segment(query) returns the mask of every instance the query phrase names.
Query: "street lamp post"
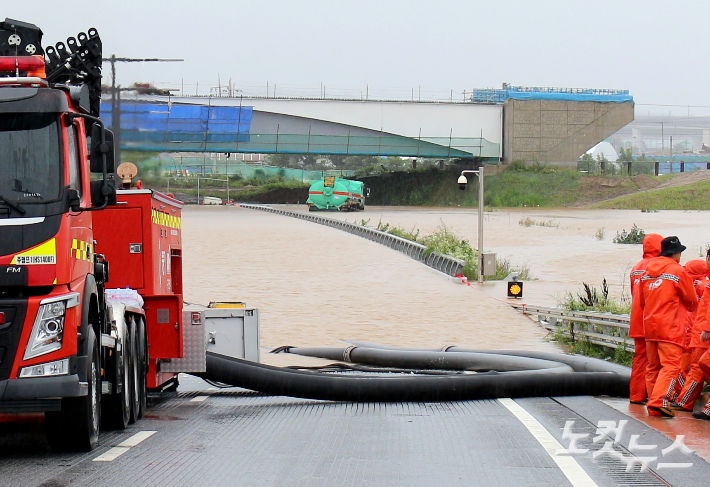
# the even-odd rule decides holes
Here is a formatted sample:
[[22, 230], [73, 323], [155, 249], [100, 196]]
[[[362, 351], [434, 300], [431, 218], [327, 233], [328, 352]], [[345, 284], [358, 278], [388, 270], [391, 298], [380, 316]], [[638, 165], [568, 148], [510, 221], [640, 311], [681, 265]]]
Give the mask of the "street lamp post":
[[483, 222], [484, 200], [484, 166], [480, 166], [478, 170], [464, 170], [462, 171], [458, 180], [459, 188], [462, 190], [466, 189], [468, 181], [465, 174], [477, 174], [479, 183], [478, 196], [478, 263], [479, 267], [478, 272], [478, 283], [483, 283]]

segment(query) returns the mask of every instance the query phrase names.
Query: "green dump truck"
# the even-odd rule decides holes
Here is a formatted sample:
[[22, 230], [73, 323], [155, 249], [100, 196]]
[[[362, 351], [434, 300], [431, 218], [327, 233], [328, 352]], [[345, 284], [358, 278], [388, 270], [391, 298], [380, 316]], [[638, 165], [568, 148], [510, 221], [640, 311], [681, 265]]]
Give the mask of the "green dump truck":
[[364, 210], [364, 203], [366, 190], [363, 182], [333, 177], [325, 177], [320, 180], [312, 181], [309, 190], [309, 196], [307, 203], [310, 211], [347, 211]]

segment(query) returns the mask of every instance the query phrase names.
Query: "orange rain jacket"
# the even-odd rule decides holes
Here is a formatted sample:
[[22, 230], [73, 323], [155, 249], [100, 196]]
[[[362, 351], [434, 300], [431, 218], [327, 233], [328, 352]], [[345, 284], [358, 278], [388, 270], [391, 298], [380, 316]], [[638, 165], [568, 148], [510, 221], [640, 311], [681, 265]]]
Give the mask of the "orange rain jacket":
[[[688, 262], [683, 266], [688, 273], [693, 282], [698, 298], [701, 302], [709, 280], [707, 276], [708, 268], [704, 259], [696, 259]], [[693, 335], [694, 325], [698, 318], [701, 307], [699, 303], [698, 308], [695, 312], [688, 311], [688, 318], [685, 347], [690, 348], [691, 338]], [[707, 303], [704, 307], [703, 312], [707, 312]]]
[[710, 283], [705, 285], [706, 291], [700, 301], [697, 309], [695, 321], [693, 325], [689, 347], [692, 348], [704, 348], [706, 349], [710, 347], [710, 341], [701, 342], [700, 337], [701, 333], [706, 329], [710, 330], [710, 326], [707, 326], [708, 322], [708, 314], [710, 311], [710, 290], [706, 289], [710, 287]]
[[658, 256], [661, 250], [661, 242], [663, 238], [661, 235], [653, 233], [645, 236], [643, 240], [643, 259], [636, 264], [632, 269], [630, 273], [630, 291], [632, 299], [632, 306], [630, 320], [629, 338], [644, 338], [643, 319], [643, 310], [640, 304], [639, 293], [641, 278], [645, 272], [648, 262], [653, 258]]
[[653, 258], [647, 265], [646, 272], [641, 279], [639, 298], [643, 312], [643, 323], [646, 341], [668, 342], [683, 347], [685, 343], [687, 318], [687, 312], [696, 310], [698, 303], [697, 294], [693, 285], [693, 281], [683, 267], [674, 260], [666, 256]]

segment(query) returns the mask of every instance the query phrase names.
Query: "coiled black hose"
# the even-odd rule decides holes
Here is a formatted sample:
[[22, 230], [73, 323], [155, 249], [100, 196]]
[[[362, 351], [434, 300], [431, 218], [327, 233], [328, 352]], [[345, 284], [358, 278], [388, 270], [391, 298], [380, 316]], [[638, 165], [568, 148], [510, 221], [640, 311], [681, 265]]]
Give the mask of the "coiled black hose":
[[200, 376], [211, 380], [268, 394], [322, 400], [361, 402], [392, 402], [415, 401], [432, 402], [480, 399], [582, 395], [628, 396], [628, 379], [611, 372], [567, 372], [530, 375], [530, 371], [433, 376], [427, 375], [395, 376], [326, 374], [274, 367], [207, 352], [207, 371]]
[[500, 355], [489, 353], [463, 352], [450, 352], [415, 350], [397, 350], [356, 347], [338, 348], [302, 348], [290, 347], [286, 349], [280, 347], [279, 351], [306, 356], [337, 360], [363, 365], [417, 369], [456, 370], [477, 371], [525, 371], [529, 374], [545, 374], [570, 373], [575, 371], [568, 365], [555, 361], [524, 357]]
[[[629, 367], [599, 359], [580, 355], [570, 355], [559, 353], [528, 351], [496, 350], [480, 350], [460, 348], [452, 345], [438, 350], [449, 353], [454, 352], [476, 353], [533, 358], [552, 361], [567, 364], [576, 372], [613, 372], [630, 379], [631, 370]], [[388, 346], [366, 342], [365, 341], [346, 341], [354, 346], [372, 349], [399, 351], [435, 351], [432, 349], [425, 349]]]

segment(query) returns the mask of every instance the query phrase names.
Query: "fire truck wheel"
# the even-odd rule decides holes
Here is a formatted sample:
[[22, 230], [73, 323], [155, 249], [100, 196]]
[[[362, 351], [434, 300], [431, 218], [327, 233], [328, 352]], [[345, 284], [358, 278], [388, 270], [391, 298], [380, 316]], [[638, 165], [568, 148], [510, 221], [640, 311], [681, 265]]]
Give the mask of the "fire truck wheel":
[[115, 372], [114, 376], [109, 376], [111, 381], [115, 381], [114, 387], [121, 383], [121, 392], [102, 396], [102, 402], [101, 409], [102, 428], [109, 429], [122, 430], [126, 428], [130, 419], [130, 409], [131, 405], [130, 396], [130, 388], [129, 379], [131, 374], [130, 363], [128, 356], [130, 352], [128, 330], [124, 322], [122, 333], [121, 351], [119, 353], [118, 346], [113, 357], [113, 364], [108, 364], [110, 370]]
[[129, 323], [130, 363], [130, 399], [131, 403], [130, 412], [130, 423], [135, 423], [139, 418], [140, 403], [139, 384], [140, 368], [139, 361], [138, 344], [137, 327], [135, 318], [131, 318]]
[[93, 329], [89, 326], [86, 344], [87, 355], [86, 366], [86, 373], [88, 388], [88, 395], [62, 399], [61, 411], [45, 413], [45, 417], [48, 439], [53, 451], [90, 451], [97, 445], [99, 433], [101, 389], [100, 383], [101, 377], [101, 366], [99, 358], [99, 345]]
[[139, 419], [143, 417], [147, 406], [147, 387], [146, 378], [148, 365], [147, 346], [147, 339], [145, 322], [142, 318], [138, 318], [138, 324], [137, 328], [138, 332], [138, 354], [137, 354], [139, 366], [138, 384], [139, 400], [139, 412], [138, 417]]

